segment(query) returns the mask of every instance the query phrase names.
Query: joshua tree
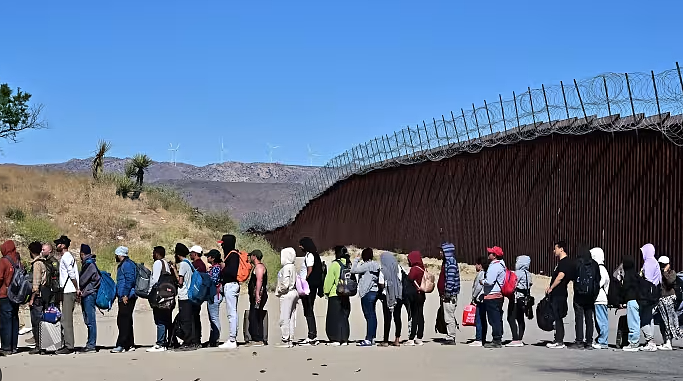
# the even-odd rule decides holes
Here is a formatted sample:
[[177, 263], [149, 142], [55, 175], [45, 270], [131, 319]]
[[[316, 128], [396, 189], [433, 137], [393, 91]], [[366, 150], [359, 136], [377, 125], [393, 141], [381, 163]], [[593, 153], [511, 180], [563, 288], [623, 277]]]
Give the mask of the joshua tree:
[[[139, 187], [142, 187], [143, 183], [144, 175], [145, 170], [152, 164], [152, 160], [145, 154], [136, 154], [132, 159], [130, 164], [135, 170], [134, 174], [136, 178], [136, 182]], [[128, 174], [128, 171], [125, 172]]]
[[94, 158], [93, 159], [91, 167], [92, 171], [92, 175], [95, 180], [99, 180], [98, 179], [103, 170], [105, 156], [111, 148], [111, 143], [103, 140], [98, 141], [98, 148]]

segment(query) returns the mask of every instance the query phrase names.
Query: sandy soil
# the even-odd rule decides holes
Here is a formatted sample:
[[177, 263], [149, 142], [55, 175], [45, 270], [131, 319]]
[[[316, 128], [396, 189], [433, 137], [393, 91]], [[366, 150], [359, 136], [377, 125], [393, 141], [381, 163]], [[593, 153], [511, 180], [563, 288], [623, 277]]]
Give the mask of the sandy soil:
[[[98, 345], [103, 347], [98, 353], [63, 356], [32, 356], [24, 353], [0, 359], [0, 367], [4, 380], [36, 379], [48, 377], [51, 381], [110, 380], [123, 381], [148, 380], [183, 381], [236, 379], [245, 380], [343, 380], [353, 378], [374, 379], [417, 380], [427, 378], [434, 380], [451, 380], [457, 377], [481, 379], [484, 373], [496, 379], [539, 380], [671, 380], [683, 374], [682, 351], [647, 353], [626, 353], [612, 349], [604, 351], [550, 350], [540, 345], [553, 334], [540, 331], [534, 321], [529, 321], [525, 337], [526, 347], [489, 350], [460, 344], [455, 347], [442, 347], [436, 341], [442, 336], [434, 333], [434, 320], [439, 303], [437, 294], [429, 294], [425, 311], [425, 339], [429, 342], [423, 347], [381, 348], [339, 347], [297, 347], [290, 349], [276, 348], [273, 344], [279, 343], [278, 300], [273, 296], [268, 301], [270, 346], [262, 348], [241, 347], [236, 350], [205, 349], [192, 352], [146, 353], [144, 349], [155, 342], [155, 328], [150, 310], [145, 301], [140, 302], [134, 315], [136, 343], [144, 347], [125, 354], [110, 354], [108, 350], [116, 341], [116, 315], [114, 310], [98, 318]], [[365, 324], [358, 297], [352, 299], [352, 339], [357, 340], [364, 338]], [[318, 299], [315, 307], [320, 338], [324, 339], [326, 301]], [[86, 338], [86, 331], [77, 310], [76, 344], [83, 345]], [[464, 281], [462, 287], [459, 311], [469, 302], [471, 282]], [[306, 335], [306, 324], [299, 305], [296, 333], [299, 338]], [[462, 327], [457, 340], [462, 343], [474, 336], [474, 327]], [[574, 339], [573, 315], [571, 311], [565, 322], [568, 342]], [[610, 321], [610, 343], [614, 344], [617, 318], [612, 311]], [[204, 307], [203, 340], [208, 339], [209, 325]], [[381, 309], [378, 305], [378, 335], [381, 340], [383, 329]], [[249, 301], [244, 297], [240, 299], [240, 322]], [[543, 293], [543, 287], [534, 285], [534, 293], [539, 301]], [[508, 326], [505, 322], [505, 340], [510, 338]], [[222, 316], [223, 329], [227, 330], [227, 318]], [[21, 345], [28, 336], [21, 336]], [[407, 328], [402, 336], [407, 339]], [[240, 326], [239, 339], [243, 335]]]

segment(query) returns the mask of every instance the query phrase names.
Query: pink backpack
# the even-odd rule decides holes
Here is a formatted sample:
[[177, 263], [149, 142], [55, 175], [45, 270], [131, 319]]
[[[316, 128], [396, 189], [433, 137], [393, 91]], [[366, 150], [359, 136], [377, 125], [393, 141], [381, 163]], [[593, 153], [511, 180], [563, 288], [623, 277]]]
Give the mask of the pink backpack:
[[308, 296], [310, 293], [310, 288], [308, 282], [304, 279], [301, 278], [301, 276], [297, 275], [295, 285], [296, 285], [296, 289], [300, 297], [301, 296]]

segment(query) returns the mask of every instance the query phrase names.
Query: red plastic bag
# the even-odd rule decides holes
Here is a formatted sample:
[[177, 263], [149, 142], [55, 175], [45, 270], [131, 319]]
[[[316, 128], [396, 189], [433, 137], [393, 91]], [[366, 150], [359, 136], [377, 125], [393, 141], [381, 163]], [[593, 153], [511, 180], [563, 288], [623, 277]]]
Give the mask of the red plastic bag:
[[463, 327], [464, 326], [475, 326], [476, 324], [476, 305], [472, 304], [465, 306], [463, 313], [462, 320]]

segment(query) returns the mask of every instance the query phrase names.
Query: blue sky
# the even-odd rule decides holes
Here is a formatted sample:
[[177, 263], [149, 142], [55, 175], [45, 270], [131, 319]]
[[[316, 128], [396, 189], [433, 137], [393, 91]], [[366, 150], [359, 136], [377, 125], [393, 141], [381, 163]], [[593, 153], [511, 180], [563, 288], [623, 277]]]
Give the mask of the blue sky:
[[24, 132], [16, 145], [0, 141], [0, 161], [34, 165], [90, 156], [100, 138], [113, 142], [112, 156], [126, 157], [142, 151], [158, 161], [169, 161], [168, 143], [181, 144], [177, 160], [199, 165], [220, 161], [220, 138], [226, 142], [225, 160], [252, 162], [268, 161], [267, 143], [281, 146], [272, 155], [277, 162], [308, 165], [307, 144], [321, 155], [316, 165], [356, 144], [439, 115], [514, 91], [608, 72], [663, 71], [683, 60], [680, 24], [682, 1], [506, 1], [467, 2], [445, 1], [145, 1], [106, 2], [78, 1], [2, 1], [2, 20], [5, 38], [0, 65], [0, 82], [32, 92], [35, 101], [43, 103], [50, 130]]

